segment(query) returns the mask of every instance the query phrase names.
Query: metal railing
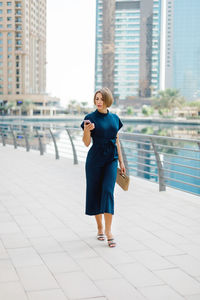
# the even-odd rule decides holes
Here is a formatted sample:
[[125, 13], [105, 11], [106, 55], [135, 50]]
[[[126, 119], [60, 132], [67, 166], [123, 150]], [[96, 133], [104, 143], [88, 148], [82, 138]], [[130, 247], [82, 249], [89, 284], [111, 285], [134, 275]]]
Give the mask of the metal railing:
[[[167, 186], [183, 190], [195, 194], [200, 195], [200, 140], [176, 138], [162, 136], [128, 133], [122, 132], [120, 135], [120, 141], [127, 172], [131, 175], [137, 176], [159, 183], [159, 191], [165, 191]], [[85, 161], [88, 149], [82, 144], [82, 130], [79, 128], [70, 128], [65, 126], [41, 124], [34, 125], [10, 124], [0, 124], [0, 137], [3, 147], [7, 144], [13, 145], [15, 149], [18, 147], [25, 147], [28, 152], [30, 149], [39, 150], [41, 156], [47, 153], [55, 154], [55, 158], [66, 157], [73, 159], [75, 165], [80, 161]]]

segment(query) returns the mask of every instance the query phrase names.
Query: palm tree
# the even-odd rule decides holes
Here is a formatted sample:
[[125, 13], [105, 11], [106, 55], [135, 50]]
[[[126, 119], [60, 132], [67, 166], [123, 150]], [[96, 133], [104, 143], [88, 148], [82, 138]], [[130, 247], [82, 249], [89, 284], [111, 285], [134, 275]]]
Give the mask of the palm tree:
[[30, 100], [24, 100], [21, 106], [20, 105], [21, 113], [21, 114], [25, 113], [28, 114], [28, 111], [31, 111], [29, 110], [34, 108], [34, 105], [32, 101]]
[[185, 100], [184, 97], [181, 96], [179, 90], [175, 89], [167, 89], [163, 91], [159, 91], [158, 95], [154, 100], [153, 105], [155, 108], [160, 110], [165, 109], [172, 110], [172, 109], [177, 107], [181, 107], [185, 104]]

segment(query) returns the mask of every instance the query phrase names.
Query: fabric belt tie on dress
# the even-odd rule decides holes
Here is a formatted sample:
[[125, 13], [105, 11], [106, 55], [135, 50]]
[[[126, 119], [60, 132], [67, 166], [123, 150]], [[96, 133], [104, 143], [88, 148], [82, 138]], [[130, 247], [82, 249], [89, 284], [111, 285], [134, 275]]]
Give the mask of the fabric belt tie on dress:
[[96, 146], [96, 144], [100, 145], [100, 146], [102, 149], [102, 153], [105, 155], [109, 153], [110, 151], [110, 145], [113, 149], [114, 150], [116, 146], [116, 137], [114, 138], [105, 138], [95, 137], [94, 139], [93, 137], [93, 142]]

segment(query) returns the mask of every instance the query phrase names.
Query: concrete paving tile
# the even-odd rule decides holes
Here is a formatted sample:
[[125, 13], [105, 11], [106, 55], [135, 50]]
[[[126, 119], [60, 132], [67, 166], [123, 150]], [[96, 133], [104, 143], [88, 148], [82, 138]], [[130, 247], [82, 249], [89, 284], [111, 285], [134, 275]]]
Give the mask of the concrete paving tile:
[[147, 249], [147, 247], [139, 241], [138, 241], [132, 237], [128, 236], [127, 233], [122, 233], [124, 234], [117, 235], [116, 239], [119, 247], [125, 251], [136, 251], [143, 250]]
[[1, 222], [0, 231], [0, 236], [4, 234], [10, 234], [19, 233], [20, 231], [20, 229], [16, 223], [12, 221], [13, 222]]
[[67, 300], [68, 298], [64, 294], [62, 290], [58, 289], [53, 290], [52, 288], [52, 290], [44, 291], [32, 292], [28, 292], [28, 299], [31, 300]]
[[197, 259], [191, 256], [186, 254], [187, 255], [170, 256], [166, 258], [176, 266], [183, 270], [184, 271], [188, 274], [192, 276], [196, 277], [200, 276], [200, 260]]
[[13, 218], [10, 216], [11, 215], [6, 212], [0, 212], [0, 223], [5, 222], [9, 222], [13, 221]]
[[30, 242], [31, 244], [38, 253], [42, 254], [46, 253], [59, 252], [63, 252], [63, 248], [61, 246], [54, 238], [50, 237], [41, 237], [39, 238], [30, 238]]
[[123, 279], [110, 279], [108, 280], [101, 280], [95, 281], [95, 283], [106, 297], [110, 300], [123, 300], [121, 299], [130, 300], [145, 300], [141, 293], [140, 293], [130, 284], [125, 280]]
[[108, 300], [108, 298], [102, 297], [97, 297], [93, 298], [84, 298], [84, 300]]
[[10, 283], [0, 283], [0, 299], [5, 300], [28, 300], [27, 296], [25, 292], [20, 283], [16, 282], [11, 282], [13, 283], [8, 282]]
[[155, 274], [159, 277], [167, 284], [175, 290], [182, 295], [187, 296], [185, 295], [199, 294], [200, 292], [200, 282], [199, 282], [191, 277], [181, 270], [179, 269], [170, 269], [166, 270], [154, 271]]
[[113, 250], [115, 251], [110, 251], [111, 249], [107, 246], [107, 242], [106, 244], [106, 247], [94, 247], [94, 249], [98, 254], [101, 257], [110, 264], [114, 266], [125, 263], [132, 263], [136, 261], [136, 259], [132, 257], [126, 252], [119, 247], [117, 243], [117, 247]]
[[61, 242], [73, 241], [80, 240], [80, 237], [73, 232], [71, 232], [73, 231], [64, 226], [60, 227], [62, 228], [57, 227], [59, 228], [48, 229], [48, 231], [58, 242], [63, 243]]
[[98, 255], [94, 250], [96, 249], [93, 249], [84, 242], [79, 240], [80, 241], [75, 241], [65, 242], [61, 243], [62, 247], [70, 254], [70, 256], [74, 258], [74, 259], [79, 258], [84, 258], [97, 257]]
[[56, 274], [56, 278], [59, 284], [62, 288], [64, 292], [70, 300], [71, 299], [76, 299], [93, 298], [97, 298], [98, 300], [98, 297], [104, 296], [102, 293], [90, 279], [86, 276], [84, 272], [74, 272], [70, 273]]
[[9, 215], [16, 216], [21, 216], [30, 214], [28, 210], [24, 207], [22, 206], [17, 206], [19, 207], [9, 208], [8, 209], [9, 213], [11, 214]]
[[33, 266], [35, 267], [18, 268], [17, 271], [23, 286], [26, 291], [38, 291], [43, 290], [58, 289], [59, 287], [56, 281], [50, 272], [46, 267], [47, 266]]
[[147, 250], [143, 251], [133, 251], [129, 252], [129, 255], [149, 269], [152, 270], [164, 269], [174, 267], [174, 264], [169, 262], [169, 261], [151, 250]]
[[30, 245], [30, 244], [29, 240], [25, 237], [23, 233], [18, 233], [16, 234], [12, 234], [4, 235], [3, 234], [1, 238], [4, 245], [6, 249], [12, 248], [16, 248], [29, 247]]
[[186, 253], [185, 252], [179, 249], [178, 246], [176, 247], [160, 239], [155, 237], [155, 238], [148, 240], [142, 240], [143, 244], [147, 246], [158, 254], [162, 256], [177, 255], [182, 254]]
[[139, 287], [158, 285], [163, 284], [163, 281], [153, 273], [146, 268], [141, 264], [137, 263], [132, 263], [130, 264], [122, 264], [116, 267], [119, 272], [126, 278], [126, 280], [130, 282], [133, 286], [138, 288]]
[[0, 241], [0, 259], [4, 259], [8, 258], [8, 254], [7, 251], [4, 246], [1, 240]]
[[44, 218], [40, 219], [40, 223], [47, 229], [51, 229], [52, 227], [52, 229], [57, 228], [64, 225], [63, 224], [61, 221], [60, 221], [55, 217], [51, 217], [47, 218]]
[[170, 230], [164, 229], [160, 229], [162, 230], [158, 230], [154, 231], [154, 235], [158, 237], [164, 241], [173, 245], [185, 244], [187, 241], [187, 239], [186, 239], [182, 236]]
[[57, 253], [41, 254], [41, 256], [43, 260], [52, 273], [59, 273], [76, 271], [80, 270], [80, 266], [74, 262], [74, 260], [65, 252], [59, 252]]
[[30, 226], [21, 226], [21, 230], [24, 232], [25, 236], [28, 236], [26, 237], [30, 238], [45, 237], [50, 236], [50, 235], [46, 229], [45, 231], [45, 228], [43, 226], [39, 225], [32, 225]]
[[180, 295], [171, 288], [165, 285], [160, 285], [162, 286], [155, 286], [149, 287], [139, 288], [139, 290], [145, 297], [145, 299], [150, 300], [184, 300], [185, 298]]
[[43, 262], [41, 258], [33, 248], [29, 247], [27, 248], [22, 248], [12, 249], [8, 249], [8, 253], [13, 263], [16, 268], [43, 265]]
[[[77, 260], [81, 267], [84, 271], [91, 279], [96, 280], [105, 279], [120, 278], [121, 276], [115, 269], [114, 267], [113, 267], [104, 260], [101, 258], [90, 258], [88, 259], [81, 259]], [[114, 249], [108, 249], [111, 251], [116, 250]]]
[[31, 215], [32, 214], [28, 214], [26, 215], [14, 216], [14, 219], [19, 226], [27, 226], [31, 225], [29, 226], [34, 225], [34, 226], [37, 225], [35, 226], [39, 225], [39, 224], [38, 220]]
[[7, 282], [14, 281], [18, 281], [19, 279], [14, 268], [12, 264], [9, 260], [0, 260], [0, 282]]
[[190, 300], [199, 300], [200, 298], [200, 293], [196, 295], [187, 296], [183, 299]]

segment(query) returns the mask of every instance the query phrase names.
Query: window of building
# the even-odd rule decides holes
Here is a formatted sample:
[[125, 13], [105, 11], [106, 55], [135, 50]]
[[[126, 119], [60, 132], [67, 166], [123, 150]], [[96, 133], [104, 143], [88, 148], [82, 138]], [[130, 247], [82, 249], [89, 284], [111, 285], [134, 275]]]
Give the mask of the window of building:
[[20, 73], [20, 71], [18, 70], [16, 70], [16, 74], [19, 75]]
[[8, 74], [12, 74], [12, 70], [10, 68], [8, 71]]
[[0, 62], [0, 66], [3, 66], [3, 62]]
[[0, 24], [0, 28], [3, 28], [3, 26], [4, 25]]
[[11, 67], [12, 66], [12, 62], [8, 62], [8, 66]]
[[0, 88], [3, 88], [3, 86], [4, 85], [0, 84]]
[[11, 59], [12, 57], [12, 55], [10, 53], [8, 56], [8, 59]]
[[12, 40], [10, 38], [8, 41], [8, 44], [12, 44]]
[[12, 28], [12, 24], [7, 24], [7, 28]]
[[17, 60], [19, 60], [19, 56], [17, 54], [16, 59]]
[[16, 84], [16, 88], [20, 88], [20, 84]]
[[8, 84], [8, 89], [12, 89], [12, 84]]
[[19, 62], [16, 62], [16, 67], [19, 67]]
[[0, 22], [4, 21], [3, 20], [3, 17], [0, 17]]
[[7, 21], [12, 21], [12, 17], [7, 17]]
[[12, 2], [7, 2], [7, 6], [12, 6]]
[[0, 48], [0, 52], [3, 52], [3, 48], [1, 46]]
[[3, 40], [0, 40], [0, 44], [3, 44]]
[[16, 94], [20, 94], [21, 93], [17, 91]]
[[12, 82], [12, 77], [8, 77], [8, 82]]
[[12, 52], [12, 47], [8, 47], [8, 52]]
[[7, 13], [10, 14], [12, 13], [12, 9], [7, 9]]
[[0, 59], [3, 59], [3, 55], [0, 55]]
[[3, 2], [1, 0], [0, 5], [1, 6], [3, 6]]
[[3, 14], [3, 10], [1, 8], [0, 10], [0, 14]]

